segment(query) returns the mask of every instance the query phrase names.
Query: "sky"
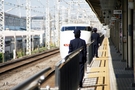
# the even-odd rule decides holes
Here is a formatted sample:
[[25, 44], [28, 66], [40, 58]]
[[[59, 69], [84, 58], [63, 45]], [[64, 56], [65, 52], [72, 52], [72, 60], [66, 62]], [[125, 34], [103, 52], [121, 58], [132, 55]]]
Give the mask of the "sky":
[[[46, 13], [47, 1], [48, 1], [48, 3], [49, 9], [51, 14], [55, 14], [56, 8], [57, 7], [56, 4], [57, 0], [29, 0], [31, 1], [31, 7], [32, 11], [31, 12], [31, 16], [41, 16], [46, 15], [43, 13]], [[4, 11], [7, 13], [19, 16], [21, 17], [22, 16], [26, 16], [26, 10], [25, 8], [26, 4], [26, 0], [4, 0], [5, 4], [4, 5]], [[70, 6], [70, 2], [77, 1], [81, 2], [83, 2], [81, 1], [86, 2], [85, 0], [59, 0], [60, 10], [62, 7], [69, 8]], [[78, 7], [79, 8], [88, 8], [90, 11], [91, 9], [87, 3], [83, 4], [79, 3], [81, 4], [75, 4], [75, 3], [71, 5], [72, 10], [77, 10], [78, 8], [78, 11], [79, 11]], [[18, 7], [17, 5], [21, 6], [21, 5], [24, 7]], [[87, 10], [85, 13], [89, 13]]]
[[[25, 16], [26, 14], [26, 9], [25, 8], [26, 4], [26, 0], [4, 0], [5, 4], [3, 5], [5, 5], [4, 10], [5, 12], [10, 13], [15, 15], [19, 15], [20, 17], [20, 15]], [[29, 0], [31, 1], [31, 9], [34, 11], [31, 11], [31, 14], [35, 16], [35, 15], [39, 16], [37, 15], [43, 15], [45, 11], [45, 7], [47, 6], [46, 2], [47, 0]], [[48, 3], [51, 3], [52, 5], [50, 6], [49, 4], [50, 8], [49, 6], [50, 10], [52, 6], [54, 6], [54, 1], [56, 0], [48, 0], [48, 1], [52, 1]], [[17, 7], [17, 5], [21, 6], [21, 5], [24, 7]]]

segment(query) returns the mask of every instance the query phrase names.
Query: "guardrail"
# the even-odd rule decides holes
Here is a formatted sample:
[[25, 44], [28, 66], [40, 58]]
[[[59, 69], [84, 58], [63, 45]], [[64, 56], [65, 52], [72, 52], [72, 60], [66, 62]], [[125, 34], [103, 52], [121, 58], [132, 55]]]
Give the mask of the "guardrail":
[[[43, 75], [42, 77], [43, 74], [52, 69], [50, 68], [52, 67], [48, 67], [46, 68], [40, 72], [31, 77], [25, 81], [11, 89], [12, 90], [36, 90], [37, 89], [38, 90], [38, 86], [41, 81], [45, 79]], [[41, 78], [39, 77], [42, 76]]]
[[104, 35], [101, 35], [100, 38], [101, 45], [102, 44], [104, 37]]
[[93, 56], [92, 58], [92, 44], [94, 41], [94, 39], [91, 43], [87, 44], [87, 64], [90, 64], [92, 60]]

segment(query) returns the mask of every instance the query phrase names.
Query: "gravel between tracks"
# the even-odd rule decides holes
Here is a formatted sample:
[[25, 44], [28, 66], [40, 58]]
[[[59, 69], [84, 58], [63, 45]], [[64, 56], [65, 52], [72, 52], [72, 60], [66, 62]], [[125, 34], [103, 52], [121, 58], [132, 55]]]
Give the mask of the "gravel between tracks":
[[61, 60], [61, 58], [59, 54], [57, 56], [50, 58], [49, 59], [35, 65], [31, 65], [31, 67], [23, 68], [15, 70], [13, 70], [9, 72], [2, 75], [0, 75], [0, 90], [9, 90], [15, 86], [22, 82], [33, 75], [37, 73], [43, 69], [45, 69], [47, 67], [53, 65], [51, 64], [55, 65], [53, 63], [57, 62], [57, 61]]

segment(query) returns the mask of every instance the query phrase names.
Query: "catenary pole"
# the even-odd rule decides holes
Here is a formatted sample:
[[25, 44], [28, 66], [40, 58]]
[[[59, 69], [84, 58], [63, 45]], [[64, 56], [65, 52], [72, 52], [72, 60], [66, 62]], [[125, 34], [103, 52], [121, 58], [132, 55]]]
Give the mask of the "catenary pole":
[[31, 5], [31, 0], [26, 0], [26, 8], [27, 6], [26, 11], [26, 27], [28, 34], [26, 37], [26, 53], [27, 55], [31, 55], [31, 33], [30, 35], [31, 29], [31, 7], [30, 9]]
[[5, 55], [4, 57], [5, 49], [5, 37], [3, 33], [4, 29], [4, 0], [0, 0], [0, 53], [2, 53], [2, 60], [3, 58], [2, 62], [4, 62], [4, 59]]

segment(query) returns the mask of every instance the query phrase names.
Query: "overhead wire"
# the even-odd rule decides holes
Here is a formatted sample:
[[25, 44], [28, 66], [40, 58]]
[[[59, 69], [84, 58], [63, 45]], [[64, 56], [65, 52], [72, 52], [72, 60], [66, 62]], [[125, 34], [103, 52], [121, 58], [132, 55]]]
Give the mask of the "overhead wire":
[[[78, 3], [77, 3], [80, 9], [83, 9], [81, 10], [85, 11], [86, 15], [88, 16], [88, 15], [85, 9], [82, 8], [80, 4], [80, 0], [79, 1]], [[73, 2], [75, 1], [73, 0], [72, 0]], [[85, 2], [84, 1], [84, 3], [85, 3]]]
[[[24, 4], [19, 4], [21, 5], [11, 3], [9, 2], [4, 2], [5, 5], [13, 6], [17, 8], [20, 8], [27, 9], [26, 5], [25, 7]], [[33, 12], [42, 13], [43, 15], [43, 12], [33, 9], [30, 10]]]

